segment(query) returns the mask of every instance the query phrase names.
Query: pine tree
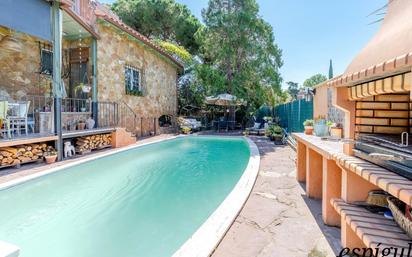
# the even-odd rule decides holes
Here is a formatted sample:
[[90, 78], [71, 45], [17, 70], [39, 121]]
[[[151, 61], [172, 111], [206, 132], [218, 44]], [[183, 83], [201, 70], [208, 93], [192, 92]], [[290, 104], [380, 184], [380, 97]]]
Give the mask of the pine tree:
[[259, 16], [259, 7], [255, 0], [209, 0], [208, 7], [201, 12], [204, 20], [205, 28], [198, 33], [198, 38], [202, 43], [203, 58], [208, 61], [210, 66], [217, 68], [224, 74], [225, 81], [225, 85], [222, 93], [230, 93], [242, 98], [256, 107], [265, 102], [266, 88], [270, 87], [279, 93], [281, 80], [279, 69], [282, 65], [281, 52], [274, 40], [273, 28]]
[[332, 59], [330, 59], [329, 71], [329, 75], [328, 79], [332, 79], [333, 77], [333, 70]]

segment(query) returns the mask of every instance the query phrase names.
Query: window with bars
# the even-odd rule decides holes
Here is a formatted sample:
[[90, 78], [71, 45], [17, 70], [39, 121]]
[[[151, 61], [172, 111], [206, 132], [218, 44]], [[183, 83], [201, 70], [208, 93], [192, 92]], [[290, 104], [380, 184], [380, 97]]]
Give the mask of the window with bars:
[[127, 65], [125, 67], [125, 84], [126, 94], [130, 95], [141, 96], [142, 96], [141, 74], [140, 70], [134, 67]]
[[42, 48], [41, 51], [41, 63], [40, 72], [41, 74], [52, 75], [53, 71], [53, 53], [51, 50], [44, 48]]

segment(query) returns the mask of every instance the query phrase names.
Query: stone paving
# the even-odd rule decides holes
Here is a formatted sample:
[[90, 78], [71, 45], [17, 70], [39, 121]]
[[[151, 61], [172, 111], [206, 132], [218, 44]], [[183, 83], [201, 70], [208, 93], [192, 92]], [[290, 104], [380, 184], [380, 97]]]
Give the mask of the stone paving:
[[321, 215], [321, 205], [320, 201], [307, 198], [301, 185], [295, 180], [295, 153], [289, 146], [276, 146], [264, 137], [251, 137], [259, 147], [261, 158], [261, 163], [259, 174], [253, 190], [243, 209], [215, 251], [212, 257], [308, 257], [333, 257], [340, 249], [340, 229], [324, 226]]

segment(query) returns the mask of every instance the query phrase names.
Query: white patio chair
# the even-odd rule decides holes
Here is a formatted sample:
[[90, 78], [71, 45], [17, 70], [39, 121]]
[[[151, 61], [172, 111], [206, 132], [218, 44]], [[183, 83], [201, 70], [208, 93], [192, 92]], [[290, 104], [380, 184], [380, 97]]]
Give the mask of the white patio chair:
[[16, 131], [18, 135], [21, 135], [21, 130], [24, 129], [27, 137], [28, 133], [28, 114], [30, 105], [30, 101], [23, 101], [25, 102], [21, 102], [10, 104], [8, 105], [11, 105], [11, 112], [9, 117], [8, 118], [10, 121], [11, 127]]
[[[7, 133], [7, 138], [11, 138], [11, 135], [10, 122], [7, 117], [8, 109], [8, 101], [0, 101], [0, 117], [2, 125], [1, 123], [0, 127], [0, 133]], [[4, 130], [3, 128], [4, 125]]]

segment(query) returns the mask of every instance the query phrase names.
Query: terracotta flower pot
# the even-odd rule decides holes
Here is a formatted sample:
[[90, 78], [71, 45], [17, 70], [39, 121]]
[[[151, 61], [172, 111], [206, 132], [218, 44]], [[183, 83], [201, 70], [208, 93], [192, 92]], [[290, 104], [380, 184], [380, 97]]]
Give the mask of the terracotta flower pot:
[[46, 163], [49, 164], [56, 162], [57, 156], [58, 155], [52, 155], [50, 156], [44, 156]]
[[335, 138], [340, 138], [338, 139], [342, 138], [343, 130], [342, 128], [332, 127], [330, 130], [330, 132], [331, 136]]
[[313, 126], [306, 126], [304, 127], [305, 129], [304, 133], [308, 135], [312, 135], [313, 134], [313, 130], [314, 130]]
[[86, 125], [86, 123], [82, 122], [80, 122], [77, 124], [78, 130], [84, 130]]

